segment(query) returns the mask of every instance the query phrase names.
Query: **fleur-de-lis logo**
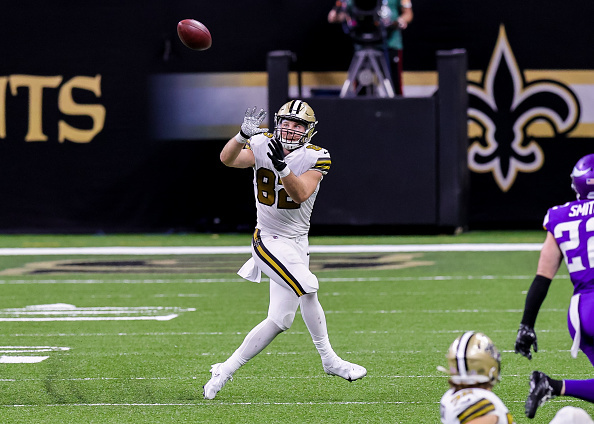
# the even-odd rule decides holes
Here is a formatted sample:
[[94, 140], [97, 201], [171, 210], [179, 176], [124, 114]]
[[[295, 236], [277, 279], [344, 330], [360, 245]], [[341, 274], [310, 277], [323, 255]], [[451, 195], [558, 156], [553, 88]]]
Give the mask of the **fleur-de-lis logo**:
[[547, 80], [537, 80], [526, 83], [522, 72], [519, 68], [508, 41], [503, 24], [500, 28], [497, 42], [487, 70], [484, 74], [481, 84], [468, 81], [469, 106], [468, 115], [469, 121], [480, 129], [476, 135], [470, 134], [471, 143], [468, 152], [468, 165], [471, 170], [478, 173], [491, 172], [498, 186], [503, 192], [507, 192], [513, 185], [519, 172], [536, 172], [542, 167], [544, 160], [543, 151], [529, 131], [530, 126], [536, 123], [544, 123], [552, 129], [555, 137], [568, 134], [579, 123], [580, 111], [577, 96], [565, 85], [557, 81]]

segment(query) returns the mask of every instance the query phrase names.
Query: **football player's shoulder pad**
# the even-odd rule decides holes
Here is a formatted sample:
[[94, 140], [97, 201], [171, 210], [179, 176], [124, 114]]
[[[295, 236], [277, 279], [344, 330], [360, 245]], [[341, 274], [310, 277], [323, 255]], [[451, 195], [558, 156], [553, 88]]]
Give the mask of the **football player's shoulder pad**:
[[309, 153], [307, 154], [318, 156], [316, 157], [322, 156], [327, 157], [331, 156], [328, 150], [322, 147], [309, 143], [304, 146], [303, 146]]

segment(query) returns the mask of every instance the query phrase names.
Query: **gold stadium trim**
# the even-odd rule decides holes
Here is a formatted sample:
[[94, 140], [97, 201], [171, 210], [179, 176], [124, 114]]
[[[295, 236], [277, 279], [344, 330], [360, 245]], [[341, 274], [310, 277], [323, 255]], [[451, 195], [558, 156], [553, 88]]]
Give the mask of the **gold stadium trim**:
[[[195, 86], [224, 87], [240, 87], [267, 86], [268, 76], [266, 72], [247, 72], [243, 73], [201, 73], [195, 74]], [[548, 79], [556, 80], [568, 84], [575, 84], [594, 85], [594, 70], [555, 70], [522, 70], [527, 82], [535, 80]], [[301, 79], [303, 85], [314, 86], [341, 86], [347, 77], [347, 72], [302, 72]], [[434, 71], [409, 71], [403, 73], [403, 85], [438, 86], [438, 73]], [[482, 70], [469, 70], [467, 74], [467, 80], [474, 82], [481, 82], [484, 72]], [[289, 72], [289, 85], [298, 85], [298, 76], [296, 72]]]

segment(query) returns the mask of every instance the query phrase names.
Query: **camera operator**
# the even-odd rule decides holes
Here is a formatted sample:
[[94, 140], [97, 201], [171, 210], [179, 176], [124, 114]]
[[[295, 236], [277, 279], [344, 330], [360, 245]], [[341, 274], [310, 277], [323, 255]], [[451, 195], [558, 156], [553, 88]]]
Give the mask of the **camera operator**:
[[[377, 12], [381, 23], [385, 27], [386, 33], [386, 44], [390, 70], [395, 92], [398, 95], [402, 95], [402, 52], [403, 48], [402, 31], [406, 29], [413, 19], [412, 5], [411, 0], [382, 0]], [[352, 13], [353, 3], [357, 4], [358, 0], [337, 0], [335, 5], [330, 11], [328, 15], [328, 23], [343, 23], [346, 33], [355, 23], [355, 18]], [[376, 48], [380, 50], [384, 48], [383, 44], [378, 44]]]

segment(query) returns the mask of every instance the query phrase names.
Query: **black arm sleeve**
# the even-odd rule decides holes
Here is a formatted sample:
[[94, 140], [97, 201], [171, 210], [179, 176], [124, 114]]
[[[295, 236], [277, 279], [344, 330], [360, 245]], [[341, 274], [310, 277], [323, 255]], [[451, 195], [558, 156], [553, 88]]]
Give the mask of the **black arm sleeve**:
[[540, 308], [546, 296], [552, 280], [546, 277], [540, 275], [536, 275], [528, 291], [526, 299], [524, 312], [521, 323], [534, 329], [535, 322]]

